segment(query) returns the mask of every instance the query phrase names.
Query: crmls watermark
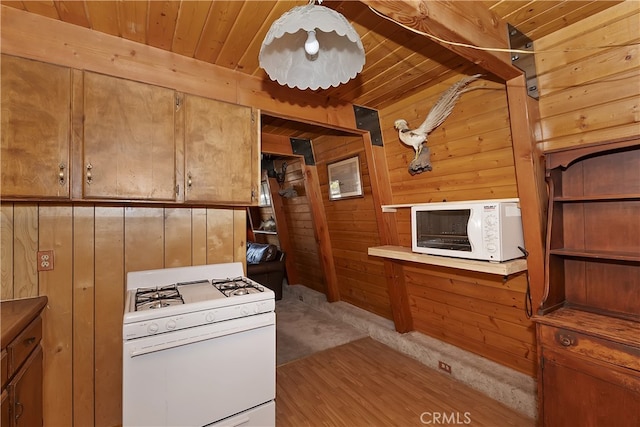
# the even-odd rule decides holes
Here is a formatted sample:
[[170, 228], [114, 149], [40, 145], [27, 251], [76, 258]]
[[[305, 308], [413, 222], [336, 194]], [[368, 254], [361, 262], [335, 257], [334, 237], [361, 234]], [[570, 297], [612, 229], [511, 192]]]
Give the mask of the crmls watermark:
[[448, 413], [444, 412], [424, 412], [420, 414], [420, 420], [422, 424], [431, 425], [429, 424], [436, 425], [440, 424], [455, 425], [467, 425], [471, 423], [471, 416], [470, 412], [452, 412]]

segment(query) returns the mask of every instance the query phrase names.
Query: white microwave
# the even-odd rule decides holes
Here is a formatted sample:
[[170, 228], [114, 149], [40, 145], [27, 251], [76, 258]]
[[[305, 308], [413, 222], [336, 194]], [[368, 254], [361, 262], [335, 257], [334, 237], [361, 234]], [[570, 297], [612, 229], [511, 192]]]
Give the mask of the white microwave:
[[431, 203], [411, 206], [412, 251], [417, 253], [500, 262], [525, 256], [521, 212], [518, 199], [500, 199], [496, 200]]

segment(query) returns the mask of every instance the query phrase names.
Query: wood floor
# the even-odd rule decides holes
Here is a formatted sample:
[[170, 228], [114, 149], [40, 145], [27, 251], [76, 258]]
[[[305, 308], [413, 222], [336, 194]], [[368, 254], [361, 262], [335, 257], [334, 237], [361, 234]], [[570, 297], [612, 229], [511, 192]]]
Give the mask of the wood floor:
[[440, 373], [370, 338], [363, 338], [278, 367], [277, 372], [276, 423], [278, 427], [325, 426], [347, 426], [351, 427], [449, 425], [490, 426], [512, 426], [533, 427], [535, 422], [480, 393], [450, 378], [444, 373]]

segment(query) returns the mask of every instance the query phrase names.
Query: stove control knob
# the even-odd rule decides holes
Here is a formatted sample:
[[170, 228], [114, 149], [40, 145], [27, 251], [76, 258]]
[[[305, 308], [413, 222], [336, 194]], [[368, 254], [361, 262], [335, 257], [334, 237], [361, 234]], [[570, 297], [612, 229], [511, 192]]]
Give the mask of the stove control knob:
[[167, 330], [172, 330], [176, 328], [176, 324], [175, 320], [171, 319], [165, 325]]
[[249, 314], [249, 310], [247, 306], [243, 306], [241, 309], [241, 311], [242, 315], [247, 316]]
[[208, 312], [205, 316], [205, 320], [210, 323], [214, 321], [215, 320], [215, 316], [213, 312]]
[[150, 325], [149, 323], [148, 329], [147, 327], [148, 332], [153, 334], [158, 332], [159, 328], [158, 324], [156, 323], [151, 323]]
[[258, 304], [256, 304], [253, 306], [253, 310], [254, 314], [257, 314], [259, 312], [259, 308]]

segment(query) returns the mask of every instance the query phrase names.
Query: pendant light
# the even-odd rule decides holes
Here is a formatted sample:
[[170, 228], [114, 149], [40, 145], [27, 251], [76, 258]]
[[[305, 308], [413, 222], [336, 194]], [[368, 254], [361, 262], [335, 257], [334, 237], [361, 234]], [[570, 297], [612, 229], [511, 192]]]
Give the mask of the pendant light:
[[315, 90], [319, 88], [325, 89], [345, 83], [356, 76], [362, 69], [365, 62], [364, 48], [359, 36], [353, 27], [343, 15], [329, 8], [316, 4], [311, 0], [308, 5], [294, 7], [274, 22], [267, 33], [260, 49], [259, 58], [260, 65], [272, 80], [292, 88]]

